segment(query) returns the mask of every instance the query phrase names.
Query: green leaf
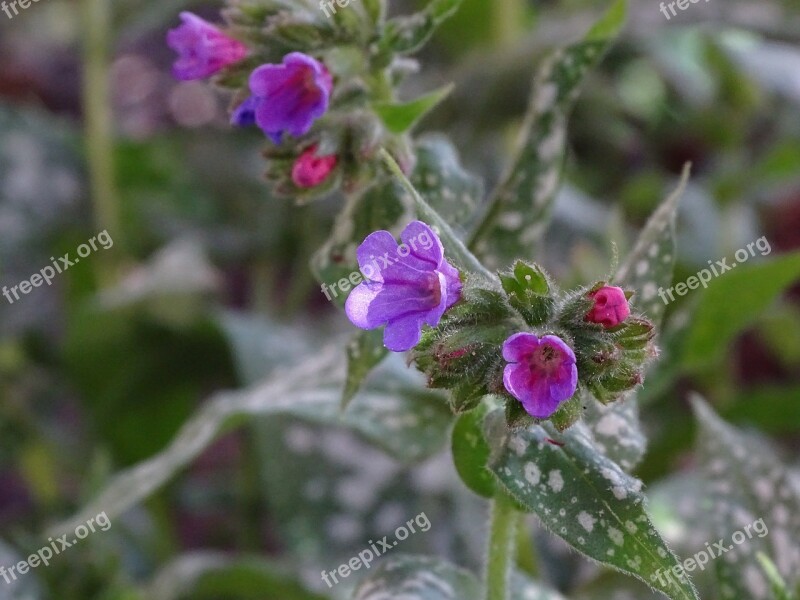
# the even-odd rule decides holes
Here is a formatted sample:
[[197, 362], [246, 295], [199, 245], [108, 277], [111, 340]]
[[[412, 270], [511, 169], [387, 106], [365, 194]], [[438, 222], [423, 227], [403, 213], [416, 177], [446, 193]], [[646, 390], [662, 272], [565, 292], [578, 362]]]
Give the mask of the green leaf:
[[[800, 497], [787, 469], [773, 451], [761, 441], [723, 422], [702, 399], [696, 396], [693, 404], [699, 427], [697, 449], [706, 483], [706, 493], [712, 504], [709, 516], [714, 535], [723, 541], [730, 550], [713, 562], [724, 599], [768, 600], [772, 598], [766, 576], [758, 564], [757, 555], [761, 551], [774, 562], [780, 575], [794, 588], [800, 581]], [[739, 544], [733, 536], [740, 532]]]
[[646, 315], [654, 324], [659, 325], [663, 316], [666, 306], [659, 295], [659, 289], [669, 287], [672, 281], [676, 256], [676, 220], [678, 205], [688, 183], [691, 168], [686, 164], [678, 188], [664, 201], [650, 218], [641, 232], [633, 250], [619, 270], [615, 278], [616, 283], [626, 288], [635, 290], [636, 294], [632, 300], [632, 305]]
[[391, 557], [383, 561], [379, 567], [363, 580], [353, 594], [353, 600], [384, 600], [388, 598], [405, 598], [417, 600], [477, 600], [480, 593], [480, 587], [475, 577], [470, 573], [437, 558], [400, 555]]
[[623, 399], [605, 406], [586, 393], [583, 404], [586, 408], [583, 414], [583, 420], [593, 436], [595, 445], [600, 452], [619, 465], [627, 472], [631, 472], [638, 464], [645, 454], [647, 443], [646, 435], [642, 431], [636, 395], [630, 394]]
[[775, 600], [794, 600], [795, 596], [788, 588], [786, 583], [779, 573], [777, 568], [773, 562], [764, 554], [759, 551], [757, 558], [770, 583], [771, 590], [774, 596]]
[[[655, 529], [645, 509], [645, 498], [641, 491], [642, 483], [626, 473], [615, 463], [598, 452], [586, 427], [581, 422], [560, 435], [551, 425], [532, 426], [521, 432], [508, 432], [502, 411], [487, 416], [486, 436], [493, 451], [489, 467], [510, 495], [529, 511], [537, 514], [543, 525], [578, 551], [603, 564], [638, 578], [673, 599], [699, 600], [694, 587], [688, 582], [661, 581], [657, 575], [679, 564], [678, 560]], [[551, 443], [547, 439], [553, 439], [564, 446]]]
[[468, 488], [480, 496], [487, 498], [493, 498], [495, 493], [495, 481], [487, 466], [490, 454], [490, 449], [483, 435], [483, 422], [487, 412], [486, 405], [481, 405], [477, 408], [461, 415], [457, 419], [452, 433], [451, 444], [453, 460], [457, 471], [461, 479]]
[[453, 83], [439, 89], [407, 103], [381, 103], [373, 105], [373, 108], [389, 131], [394, 134], [400, 135], [408, 132], [426, 115], [442, 102], [453, 91]]
[[483, 199], [483, 183], [481, 179], [463, 168], [454, 145], [443, 135], [428, 134], [416, 141], [415, 148], [417, 155], [417, 163], [411, 178], [412, 183], [422, 197], [426, 198], [431, 207], [442, 215], [446, 215], [448, 223], [455, 228], [463, 227], [474, 218], [475, 212]]
[[315, 351], [312, 357], [291, 368], [279, 370], [278, 374], [253, 387], [240, 391], [218, 393], [203, 405], [196, 415], [188, 420], [165, 449], [148, 459], [116, 475], [105, 489], [76, 515], [55, 527], [54, 532], [69, 531], [89, 518], [105, 510], [111, 520], [150, 495], [184, 468], [210, 445], [219, 434], [256, 416], [288, 415], [327, 425], [338, 425], [351, 429], [373, 444], [400, 460], [412, 462], [428, 457], [441, 449], [453, 418], [444, 399], [434, 392], [422, 389], [418, 378], [404, 366], [400, 357], [395, 364], [387, 363], [387, 372], [359, 395], [346, 412], [340, 412], [341, 390], [344, 383], [344, 366], [340, 351], [341, 343], [335, 343]]
[[470, 247], [493, 268], [500, 268], [515, 259], [532, 255], [535, 244], [539, 242], [549, 222], [552, 205], [557, 193], [562, 173], [565, 152], [568, 114], [578, 96], [585, 77], [599, 62], [612, 43], [626, 20], [627, 0], [616, 0], [607, 13], [582, 41], [555, 52], [546, 59], [533, 78], [535, 83], [529, 106], [512, 161], [492, 195], [489, 209], [483, 221], [470, 242]]
[[358, 392], [362, 384], [371, 371], [388, 355], [388, 351], [383, 344], [383, 329], [377, 329], [368, 331], [360, 331], [356, 333], [347, 345], [347, 357], [348, 361], [347, 374], [342, 400], [342, 409], [346, 408]]
[[225, 598], [229, 600], [324, 600], [325, 596], [313, 592], [306, 588], [289, 569], [269, 562], [258, 556], [238, 556], [232, 559], [229, 555], [213, 552], [195, 552], [179, 556], [164, 567], [143, 591], [143, 597], [149, 600], [176, 600], [189, 599], [196, 600]]
[[401, 54], [411, 54], [419, 50], [429, 41], [436, 29], [455, 13], [461, 4], [463, 0], [431, 0], [424, 10], [411, 16], [403, 16], [392, 19], [386, 23], [384, 36], [380, 43], [380, 54], [384, 56], [394, 53]]
[[686, 368], [695, 369], [713, 363], [721, 357], [737, 334], [754, 323], [759, 317], [782, 292], [800, 279], [800, 251], [757, 264], [742, 264], [742, 269], [735, 269], [722, 274], [712, 282], [703, 294], [694, 316], [692, 326], [688, 332], [683, 355], [683, 363]]
[[456, 266], [481, 276], [490, 281], [496, 280], [496, 276], [485, 268], [481, 263], [466, 247], [454, 232], [448, 223], [441, 217], [437, 211], [430, 206], [404, 174], [394, 159], [386, 150], [382, 149], [380, 155], [390, 170], [411, 196], [416, 209], [418, 218], [435, 228], [446, 250], [448, 258], [455, 262]]

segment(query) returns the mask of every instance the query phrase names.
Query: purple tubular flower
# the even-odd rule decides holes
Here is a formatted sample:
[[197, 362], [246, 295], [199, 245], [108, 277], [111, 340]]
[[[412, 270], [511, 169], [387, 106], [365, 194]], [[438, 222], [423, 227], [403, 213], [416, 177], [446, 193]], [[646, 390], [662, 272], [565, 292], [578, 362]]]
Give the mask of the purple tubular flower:
[[294, 52], [285, 56], [282, 64], [265, 64], [256, 69], [251, 75], [249, 82], [251, 92], [254, 98], [255, 122], [274, 143], [280, 143], [284, 132], [296, 137], [301, 136], [308, 132], [315, 121], [327, 111], [333, 86], [331, 75], [322, 63], [303, 53]]
[[578, 375], [574, 352], [563, 340], [553, 335], [547, 335], [540, 338], [531, 333], [517, 333], [508, 338], [504, 343], [502, 351], [503, 358], [510, 363], [505, 367], [503, 381], [507, 391], [521, 402], [526, 411], [535, 418], [545, 419], [551, 416], [562, 402], [572, 397], [577, 387]]
[[368, 236], [357, 250], [359, 266], [366, 279], [350, 293], [345, 306], [347, 316], [354, 325], [363, 329], [372, 329], [385, 325], [384, 344], [390, 351], [401, 352], [409, 350], [419, 343], [423, 325], [437, 326], [444, 312], [459, 300], [462, 286], [458, 270], [445, 259], [443, 247], [438, 237], [427, 224], [414, 220], [401, 233], [402, 244], [398, 244], [388, 231], [377, 231]]
[[190, 12], [183, 12], [179, 15], [183, 21], [182, 25], [168, 32], [167, 44], [180, 55], [173, 67], [173, 73], [176, 79], [185, 81], [206, 78], [218, 72], [224, 68], [243, 59], [247, 54], [247, 47], [242, 43], [227, 36], [215, 26]]

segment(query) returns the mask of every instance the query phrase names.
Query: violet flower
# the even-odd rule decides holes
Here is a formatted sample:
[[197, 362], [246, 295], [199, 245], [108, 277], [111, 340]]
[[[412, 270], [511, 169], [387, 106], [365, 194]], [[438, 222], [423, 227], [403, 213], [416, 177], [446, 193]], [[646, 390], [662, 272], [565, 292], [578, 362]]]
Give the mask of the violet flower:
[[353, 324], [363, 329], [372, 329], [385, 325], [384, 344], [390, 351], [401, 352], [409, 350], [419, 343], [423, 325], [437, 326], [444, 312], [459, 300], [462, 286], [458, 271], [445, 259], [442, 243], [430, 227], [423, 222], [413, 221], [401, 233], [402, 244], [398, 245], [389, 231], [378, 231], [369, 235], [357, 250], [358, 263], [366, 280], [353, 289], [346, 302], [346, 314]]
[[623, 322], [630, 314], [630, 308], [624, 292], [621, 288], [612, 286], [605, 286], [590, 293], [588, 296], [594, 300], [594, 306], [586, 316], [586, 321], [600, 324], [606, 329], [614, 327]]
[[239, 124], [249, 124], [249, 111], [252, 110], [255, 122], [274, 143], [279, 144], [284, 133], [297, 137], [307, 133], [315, 121], [327, 111], [333, 86], [332, 77], [323, 64], [308, 55], [298, 52], [293, 52], [284, 57], [282, 64], [266, 64], [259, 67], [251, 74], [249, 84], [252, 95], [234, 116], [234, 123]]
[[506, 390], [521, 402], [526, 411], [533, 417], [541, 419], [549, 418], [557, 409], [560, 404], [572, 397], [576, 390], [578, 378], [575, 355], [572, 349], [559, 337], [552, 335], [546, 335], [540, 338], [531, 333], [517, 333], [508, 338], [504, 343], [502, 350], [503, 358], [510, 363], [505, 366], [503, 380]]
[[180, 55], [173, 67], [173, 73], [176, 79], [184, 81], [206, 78], [218, 72], [224, 68], [243, 59], [247, 54], [247, 47], [242, 43], [225, 35], [219, 28], [190, 12], [183, 12], [179, 15], [183, 21], [182, 25], [168, 32], [167, 44]]

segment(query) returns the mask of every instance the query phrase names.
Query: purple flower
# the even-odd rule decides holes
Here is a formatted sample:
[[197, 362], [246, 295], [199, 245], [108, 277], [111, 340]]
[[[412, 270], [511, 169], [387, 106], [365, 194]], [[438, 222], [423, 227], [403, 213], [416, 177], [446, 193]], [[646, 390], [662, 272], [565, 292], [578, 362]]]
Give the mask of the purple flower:
[[258, 104], [258, 100], [252, 96], [248, 98], [234, 110], [231, 119], [231, 124], [241, 127], [248, 127], [256, 124], [255, 111]]
[[245, 102], [247, 106], [244, 114], [234, 114], [234, 122], [240, 125], [243, 120], [247, 124], [250, 109], [253, 111], [255, 122], [276, 144], [280, 143], [284, 132], [296, 137], [302, 136], [309, 131], [314, 121], [323, 115], [327, 110], [333, 86], [332, 77], [323, 64], [303, 53], [294, 52], [285, 56], [282, 64], [265, 64], [256, 69], [251, 75], [249, 82], [252, 98]]
[[578, 377], [574, 352], [563, 340], [553, 335], [547, 335], [540, 338], [531, 333], [517, 333], [508, 338], [504, 343], [502, 351], [503, 358], [510, 363], [505, 367], [503, 380], [506, 390], [521, 402], [526, 411], [535, 418], [545, 419], [550, 417], [557, 409], [560, 403], [572, 397], [576, 390]]
[[427, 224], [414, 220], [401, 233], [402, 244], [398, 244], [388, 231], [377, 231], [368, 236], [357, 250], [359, 266], [366, 279], [351, 292], [346, 302], [346, 313], [351, 322], [362, 329], [372, 329], [385, 325], [384, 344], [391, 351], [404, 352], [419, 344], [423, 323], [435, 328], [446, 310], [460, 299], [461, 283], [458, 270], [445, 259], [443, 247], [438, 237]]
[[167, 37], [167, 44], [180, 55], [174, 64], [173, 73], [177, 79], [186, 81], [209, 77], [226, 67], [243, 59], [247, 54], [247, 47], [242, 43], [227, 36], [215, 26], [190, 12], [182, 12], [180, 16], [184, 24], [169, 31]]

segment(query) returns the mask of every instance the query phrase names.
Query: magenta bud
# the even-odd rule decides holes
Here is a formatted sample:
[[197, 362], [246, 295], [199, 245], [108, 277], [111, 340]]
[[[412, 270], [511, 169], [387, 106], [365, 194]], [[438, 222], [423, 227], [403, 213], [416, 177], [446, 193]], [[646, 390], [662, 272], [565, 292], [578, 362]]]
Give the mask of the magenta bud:
[[630, 308], [625, 293], [621, 288], [612, 286], [605, 286], [590, 293], [588, 296], [594, 300], [594, 305], [585, 318], [587, 321], [599, 324], [607, 329], [615, 327], [624, 321], [630, 314]]
[[335, 168], [338, 162], [337, 155], [330, 155], [321, 157], [316, 155], [317, 146], [314, 145], [302, 153], [295, 162], [292, 169], [292, 179], [295, 185], [301, 188], [313, 188], [323, 183]]

